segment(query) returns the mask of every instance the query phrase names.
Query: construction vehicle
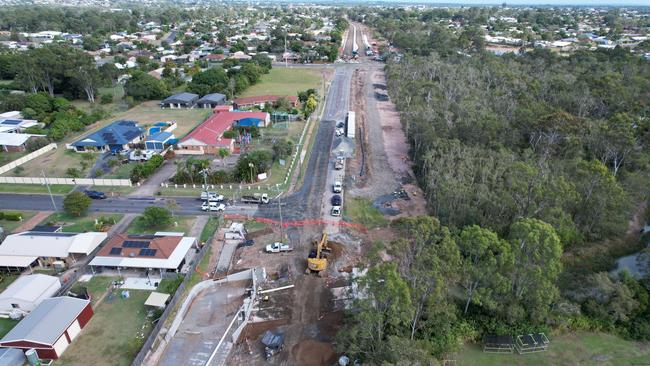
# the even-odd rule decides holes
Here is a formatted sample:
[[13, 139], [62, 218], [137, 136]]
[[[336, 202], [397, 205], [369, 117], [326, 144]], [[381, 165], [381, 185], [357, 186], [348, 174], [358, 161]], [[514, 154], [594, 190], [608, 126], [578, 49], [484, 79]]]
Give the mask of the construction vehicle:
[[262, 194], [256, 193], [252, 195], [246, 195], [242, 196], [241, 201], [242, 203], [263, 204], [267, 204], [269, 203], [269, 199], [267, 194], [266, 193]]
[[316, 247], [311, 250], [307, 260], [307, 266], [306, 273], [315, 273], [319, 275], [319, 276], [323, 276], [327, 267], [327, 253], [331, 252], [331, 248], [327, 246], [327, 237], [328, 239], [327, 233], [324, 232], [320, 240], [316, 241], [312, 244]]

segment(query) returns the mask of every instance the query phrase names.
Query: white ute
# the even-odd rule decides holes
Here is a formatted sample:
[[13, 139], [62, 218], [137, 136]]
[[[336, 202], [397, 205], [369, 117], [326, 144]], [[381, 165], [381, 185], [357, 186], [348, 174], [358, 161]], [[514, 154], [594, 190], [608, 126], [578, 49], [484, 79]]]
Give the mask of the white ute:
[[341, 207], [339, 206], [333, 206], [331, 211], [331, 215], [335, 217], [337, 217], [341, 215]]
[[272, 244], [268, 244], [265, 249], [267, 253], [273, 253], [288, 252], [293, 250], [294, 249], [290, 246], [279, 242], [276, 242]]
[[214, 192], [208, 192], [203, 191], [201, 194], [200, 199], [205, 201], [214, 202], [220, 202], [224, 200], [224, 196], [216, 193]]
[[222, 212], [225, 210], [225, 206], [226, 205], [215, 202], [204, 202], [200, 208], [204, 211], [215, 211]]
[[336, 193], [341, 193], [342, 191], [342, 183], [339, 181], [335, 181], [333, 185], [333, 192]]

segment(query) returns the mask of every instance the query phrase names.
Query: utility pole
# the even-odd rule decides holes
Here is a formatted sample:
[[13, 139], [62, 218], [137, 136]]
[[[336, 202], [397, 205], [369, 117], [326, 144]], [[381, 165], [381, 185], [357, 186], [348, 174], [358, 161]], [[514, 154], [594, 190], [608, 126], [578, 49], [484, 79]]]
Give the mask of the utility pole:
[[54, 198], [51, 191], [48, 180], [45, 175], [44, 170], [42, 170], [42, 175], [50, 197], [54, 211], [55, 212], [57, 212], [57, 209]]
[[286, 34], [285, 32], [284, 41], [284, 52], [283, 56], [285, 57], [285, 68], [288, 68], [287, 51], [287, 47]]
[[281, 206], [282, 205], [281, 200], [281, 195], [279, 196], [278, 197], [279, 216], [280, 220], [280, 242], [283, 242], [283, 222]]

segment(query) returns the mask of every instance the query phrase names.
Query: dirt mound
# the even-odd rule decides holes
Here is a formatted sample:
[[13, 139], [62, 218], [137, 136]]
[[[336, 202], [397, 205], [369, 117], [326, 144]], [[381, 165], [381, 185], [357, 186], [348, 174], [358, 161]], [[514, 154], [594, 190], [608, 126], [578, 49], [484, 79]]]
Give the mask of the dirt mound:
[[328, 247], [332, 250], [328, 252], [327, 256], [328, 260], [334, 260], [338, 258], [340, 258], [344, 251], [344, 247], [341, 243], [330, 241], [328, 241]]
[[336, 354], [331, 344], [317, 341], [312, 339], [308, 339], [302, 341], [294, 346], [292, 350], [292, 354], [296, 362], [296, 364], [304, 366], [328, 366], [336, 362]]

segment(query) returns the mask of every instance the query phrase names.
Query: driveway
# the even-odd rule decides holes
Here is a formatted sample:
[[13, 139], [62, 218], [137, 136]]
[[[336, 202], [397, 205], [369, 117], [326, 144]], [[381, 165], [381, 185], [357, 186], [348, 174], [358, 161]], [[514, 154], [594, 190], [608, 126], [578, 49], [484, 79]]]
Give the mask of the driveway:
[[175, 164], [171, 161], [165, 161], [161, 168], [157, 170], [154, 174], [145, 180], [136, 190], [129, 194], [131, 196], [153, 196], [158, 189], [160, 188], [161, 184], [169, 180], [176, 172], [176, 168]]

